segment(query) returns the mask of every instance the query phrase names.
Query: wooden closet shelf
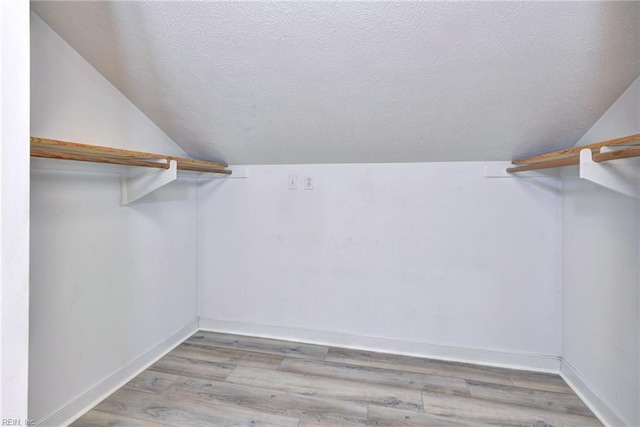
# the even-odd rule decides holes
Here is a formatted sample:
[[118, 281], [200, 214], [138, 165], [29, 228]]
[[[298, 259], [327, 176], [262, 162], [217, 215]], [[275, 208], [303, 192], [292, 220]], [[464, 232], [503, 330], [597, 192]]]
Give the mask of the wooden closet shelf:
[[[617, 159], [636, 157], [640, 157], [640, 147], [634, 147], [640, 145], [640, 133], [623, 137], [557, 151], [542, 154], [512, 161], [515, 166], [507, 169], [507, 173], [513, 173], [552, 168], [561, 167], [580, 164], [580, 151], [587, 149], [591, 150], [594, 162], [600, 162]], [[614, 151], [600, 151], [604, 147], [612, 147], [621, 149]]]
[[233, 171], [226, 169], [228, 165], [224, 163], [207, 161], [129, 150], [48, 139], [43, 138], [31, 137], [31, 156], [56, 159], [134, 166], [168, 169], [170, 160], [176, 160], [178, 170], [230, 175]]

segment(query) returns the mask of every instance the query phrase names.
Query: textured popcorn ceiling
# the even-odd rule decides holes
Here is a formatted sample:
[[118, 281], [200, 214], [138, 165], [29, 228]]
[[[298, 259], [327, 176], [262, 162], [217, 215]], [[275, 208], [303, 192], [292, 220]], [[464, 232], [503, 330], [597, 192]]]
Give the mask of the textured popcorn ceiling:
[[449, 3], [429, 2], [395, 3], [316, 2], [312, 3], [114, 2], [33, 2], [32, 9], [182, 147], [194, 157], [223, 160], [233, 163], [298, 163], [502, 160], [573, 145], [640, 74], [640, 3], [509, 2]]

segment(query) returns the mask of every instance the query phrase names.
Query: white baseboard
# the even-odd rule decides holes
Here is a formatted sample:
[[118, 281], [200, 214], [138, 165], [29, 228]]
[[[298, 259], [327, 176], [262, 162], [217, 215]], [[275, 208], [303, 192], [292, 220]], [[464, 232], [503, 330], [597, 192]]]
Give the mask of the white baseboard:
[[560, 357], [451, 346], [429, 343], [422, 343], [367, 336], [352, 335], [338, 332], [310, 330], [235, 322], [200, 317], [92, 388], [74, 399], [64, 407], [35, 423], [40, 426], [58, 426], [70, 424], [107, 397], [199, 330], [293, 341], [315, 344], [420, 357], [498, 367], [543, 372], [558, 373], [602, 422], [607, 426], [631, 426], [628, 422], [580, 376], [572, 366]]
[[383, 338], [353, 335], [337, 332], [310, 330], [235, 322], [200, 317], [200, 330], [294, 341], [315, 344], [412, 356], [506, 368], [555, 373], [559, 373], [559, 357], [520, 353], [503, 352], [493, 350], [457, 347], [438, 344], [413, 342]]
[[198, 318], [172, 335], [112, 375], [101, 381], [89, 390], [74, 399], [64, 407], [36, 422], [37, 426], [67, 426], [96, 405], [106, 397], [114, 392], [192, 335], [198, 331]]
[[605, 426], [616, 427], [620, 427], [631, 426], [631, 424], [616, 412], [608, 402], [598, 393], [591, 386], [566, 360], [562, 359], [560, 365], [560, 375], [565, 381]]

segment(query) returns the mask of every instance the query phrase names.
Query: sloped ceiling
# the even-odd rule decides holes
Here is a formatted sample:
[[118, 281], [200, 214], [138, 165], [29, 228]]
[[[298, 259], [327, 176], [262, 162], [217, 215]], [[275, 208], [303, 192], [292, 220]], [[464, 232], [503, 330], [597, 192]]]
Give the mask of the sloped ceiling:
[[310, 2], [271, 3], [257, 2], [46, 2], [32, 2], [33, 10], [183, 148], [194, 157], [229, 161], [234, 164], [504, 160], [573, 145], [640, 74], [640, 3], [591, 2], [483, 2], [451, 3], [429, 2]]

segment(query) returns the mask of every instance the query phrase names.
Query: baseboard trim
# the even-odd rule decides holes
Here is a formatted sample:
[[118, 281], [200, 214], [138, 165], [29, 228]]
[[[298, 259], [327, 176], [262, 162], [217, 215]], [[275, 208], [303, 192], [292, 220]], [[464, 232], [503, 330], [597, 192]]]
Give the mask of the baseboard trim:
[[67, 426], [76, 420], [108, 396], [120, 388], [188, 338], [198, 331], [198, 318], [193, 321], [142, 355], [126, 365], [121, 369], [100, 382], [86, 392], [75, 398], [64, 407], [36, 422], [37, 426]]
[[200, 330], [293, 341], [315, 344], [404, 355], [498, 367], [543, 372], [559, 373], [559, 357], [520, 353], [514, 353], [483, 349], [468, 348], [429, 343], [423, 343], [347, 334], [338, 332], [311, 330], [236, 322], [200, 317]]
[[79, 418], [105, 398], [117, 390], [199, 330], [276, 339], [404, 355], [498, 367], [542, 372], [559, 373], [564, 380], [585, 403], [605, 426], [630, 426], [628, 422], [613, 409], [567, 361], [559, 357], [452, 346], [429, 343], [422, 343], [347, 334], [339, 332], [311, 330], [236, 322], [200, 317], [116, 372], [73, 400], [62, 408], [35, 423], [40, 426], [53, 426], [68, 425]]
[[614, 427], [618, 427], [631, 426], [631, 424], [616, 412], [608, 402], [576, 371], [576, 369], [565, 360], [561, 358], [560, 365], [560, 375], [564, 380], [605, 426]]

